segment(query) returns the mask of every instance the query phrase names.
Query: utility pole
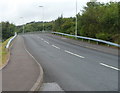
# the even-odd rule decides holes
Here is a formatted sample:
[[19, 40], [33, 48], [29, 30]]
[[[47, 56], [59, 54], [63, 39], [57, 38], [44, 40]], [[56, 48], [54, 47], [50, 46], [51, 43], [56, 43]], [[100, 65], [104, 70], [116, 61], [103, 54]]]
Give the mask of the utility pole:
[[75, 32], [75, 36], [77, 36], [77, 0], [76, 1], [76, 21]]
[[44, 31], [44, 6], [38, 6], [42, 8], [43, 14], [42, 12], [43, 16], [43, 33]]

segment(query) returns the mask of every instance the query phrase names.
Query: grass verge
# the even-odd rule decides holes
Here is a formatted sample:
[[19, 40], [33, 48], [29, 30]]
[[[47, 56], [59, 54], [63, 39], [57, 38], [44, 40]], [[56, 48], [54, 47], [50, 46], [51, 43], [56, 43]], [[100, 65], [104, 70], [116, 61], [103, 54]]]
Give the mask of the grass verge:
[[[0, 43], [0, 68], [5, 65], [10, 55], [10, 51], [9, 51], [10, 50], [5, 48], [6, 45], [7, 45], [7, 44], [10, 39], [10, 38], [5, 41]], [[11, 37], [12, 38], [12, 37]]]

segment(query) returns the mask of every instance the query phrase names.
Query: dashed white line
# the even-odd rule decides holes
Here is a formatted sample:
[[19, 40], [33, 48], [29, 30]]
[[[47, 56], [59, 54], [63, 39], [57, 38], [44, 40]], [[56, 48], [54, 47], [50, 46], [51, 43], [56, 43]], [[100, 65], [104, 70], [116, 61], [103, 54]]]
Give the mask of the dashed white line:
[[100, 65], [110, 68], [115, 70], [120, 71], [120, 69], [117, 68], [103, 63], [100, 63]]
[[84, 57], [79, 55], [66, 50], [65, 51], [65, 52], [73, 55], [81, 58], [86, 58]]
[[51, 45], [55, 48], [60, 49], [60, 48], [54, 45]]
[[41, 38], [39, 39], [43, 40], [45, 39]]
[[45, 41], [44, 42], [48, 44], [50, 43], [46, 41]]

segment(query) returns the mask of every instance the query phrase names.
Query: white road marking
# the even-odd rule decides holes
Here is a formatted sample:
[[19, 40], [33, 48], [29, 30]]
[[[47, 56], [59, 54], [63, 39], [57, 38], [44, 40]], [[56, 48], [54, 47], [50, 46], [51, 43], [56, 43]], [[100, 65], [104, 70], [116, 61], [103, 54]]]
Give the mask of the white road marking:
[[44, 42], [48, 44], [50, 43], [46, 41], [45, 41]]
[[103, 63], [100, 63], [100, 65], [110, 68], [115, 70], [120, 71], [120, 69], [117, 68]]
[[60, 48], [54, 45], [51, 45], [55, 48], [60, 49]]
[[40, 89], [40, 91], [63, 91], [62, 93], [64, 92], [63, 89], [55, 82], [51, 83], [43, 83], [43, 84]]
[[88, 46], [85, 46], [85, 47], [93, 49], [97, 49], [96, 48]]
[[39, 66], [40, 72], [40, 73], [37, 80], [30, 90], [31, 91], [35, 91], [36, 87], [39, 86], [39, 85], [43, 79], [43, 71], [42, 67], [39, 62], [34, 58], [36, 57], [33, 57], [33, 56], [26, 48], [24, 44], [24, 48], [27, 53], [32, 57]]
[[45, 39], [41, 38], [39, 39], [43, 40]]
[[86, 58], [84, 57], [79, 55], [66, 50], [65, 51], [65, 52], [73, 55], [81, 58]]

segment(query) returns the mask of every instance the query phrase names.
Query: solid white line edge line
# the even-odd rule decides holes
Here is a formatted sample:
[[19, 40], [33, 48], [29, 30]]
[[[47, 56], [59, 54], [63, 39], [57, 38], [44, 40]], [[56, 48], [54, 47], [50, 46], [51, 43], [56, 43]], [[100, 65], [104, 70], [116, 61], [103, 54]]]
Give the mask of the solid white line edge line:
[[33, 58], [38, 65], [40, 69], [40, 73], [38, 78], [34, 85], [33, 86], [30, 90], [31, 91], [35, 91], [39, 90], [40, 87], [43, 81], [43, 69], [39, 62], [34, 58], [30, 52], [26, 49], [25, 45], [24, 44], [24, 48], [27, 53]]

